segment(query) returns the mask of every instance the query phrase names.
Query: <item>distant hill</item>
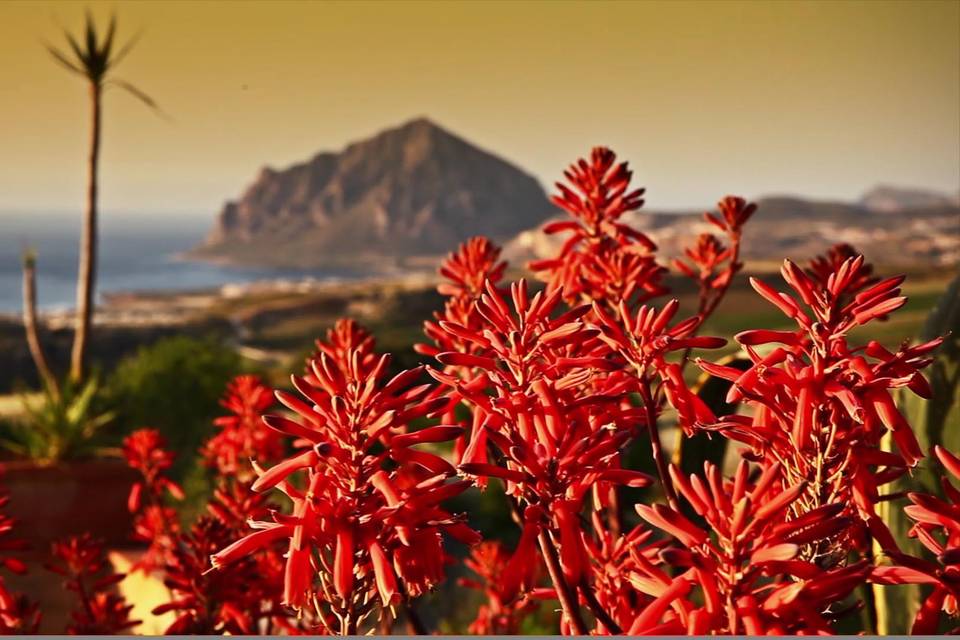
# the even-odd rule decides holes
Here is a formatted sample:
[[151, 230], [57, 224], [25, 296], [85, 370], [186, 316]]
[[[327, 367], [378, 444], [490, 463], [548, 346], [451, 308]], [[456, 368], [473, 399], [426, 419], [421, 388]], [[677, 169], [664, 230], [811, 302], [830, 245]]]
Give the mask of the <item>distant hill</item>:
[[501, 158], [480, 149], [426, 119], [418, 119], [349, 146], [339, 153], [320, 153], [308, 161], [279, 170], [264, 168], [239, 199], [225, 203], [206, 242], [191, 255], [233, 264], [342, 269], [351, 271], [378, 272], [408, 266], [418, 258], [440, 256], [471, 235], [484, 234], [503, 242], [557, 213], [536, 179]]
[[880, 185], [866, 193], [860, 200], [859, 204], [872, 211], [887, 213], [892, 212], [901, 212], [910, 210], [960, 206], [960, 192], [950, 195], [930, 190], [895, 187], [887, 185]]
[[[340, 152], [321, 152], [308, 161], [282, 169], [264, 168], [238, 199], [225, 203], [205, 243], [192, 252], [192, 256], [236, 265], [317, 268], [332, 272], [373, 275], [417, 269], [435, 270], [439, 258], [469, 236], [483, 234], [505, 245], [505, 255], [515, 265], [552, 254], [559, 249], [560, 236], [547, 237], [538, 230], [545, 220], [561, 216], [535, 178], [499, 157], [478, 148], [423, 117], [348, 146]], [[762, 197], [759, 212], [751, 221], [745, 236], [744, 257], [753, 260], [808, 259], [839, 242], [847, 242], [864, 252], [871, 261], [890, 264], [955, 265], [960, 261], [960, 196], [921, 190], [879, 186], [855, 202], [816, 201], [797, 197]], [[642, 212], [627, 215], [624, 221], [648, 233], [660, 246], [664, 257], [678, 255], [693, 236], [712, 229], [702, 221], [702, 212]]]
[[[880, 210], [866, 206], [863, 202], [870, 201], [876, 208], [880, 203], [868, 194], [860, 203], [851, 203], [809, 200], [793, 197], [766, 197], [758, 200], [758, 211], [746, 227], [743, 248], [743, 258], [756, 261], [780, 261], [785, 257], [804, 262], [837, 243], [850, 243], [872, 262], [889, 265], [954, 266], [960, 263], [960, 207], [946, 196], [936, 199], [929, 197], [922, 199], [902, 198], [898, 209], [890, 205]], [[661, 255], [668, 257], [680, 255], [684, 247], [697, 235], [715, 229], [703, 221], [702, 212], [662, 213], [642, 211], [625, 215], [623, 221], [647, 233], [659, 246]], [[555, 254], [563, 239], [558, 236], [546, 236], [537, 228], [521, 233], [505, 247], [504, 255], [515, 264]]]

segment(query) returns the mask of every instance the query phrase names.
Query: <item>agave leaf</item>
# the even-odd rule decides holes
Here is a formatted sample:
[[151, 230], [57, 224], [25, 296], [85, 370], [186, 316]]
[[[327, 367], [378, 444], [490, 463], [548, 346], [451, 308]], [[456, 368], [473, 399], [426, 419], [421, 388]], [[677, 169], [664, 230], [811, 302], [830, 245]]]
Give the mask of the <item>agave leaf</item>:
[[7, 439], [0, 438], [0, 447], [41, 462], [51, 462], [68, 457], [80, 457], [91, 452], [95, 444], [93, 438], [100, 429], [116, 417], [113, 412], [93, 413], [100, 387], [96, 379], [92, 378], [79, 389], [67, 382], [63, 384], [61, 395], [57, 395], [46, 390], [39, 401], [25, 395], [21, 398], [24, 409], [21, 419], [11, 424]]
[[91, 378], [83, 387], [79, 395], [70, 403], [66, 413], [67, 422], [71, 425], [80, 425], [85, 419], [87, 415], [92, 401], [97, 390], [97, 385], [95, 380]]

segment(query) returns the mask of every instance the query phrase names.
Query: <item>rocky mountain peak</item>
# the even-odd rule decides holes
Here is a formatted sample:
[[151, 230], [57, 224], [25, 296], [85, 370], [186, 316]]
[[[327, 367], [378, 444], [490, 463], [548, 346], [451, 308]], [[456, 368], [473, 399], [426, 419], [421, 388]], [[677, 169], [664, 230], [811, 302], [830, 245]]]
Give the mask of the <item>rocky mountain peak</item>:
[[264, 168], [239, 198], [225, 204], [205, 245], [196, 252], [200, 256], [244, 264], [307, 267], [340, 267], [367, 271], [377, 263], [444, 254], [471, 235], [483, 234], [501, 242], [555, 213], [540, 185], [533, 177], [508, 162], [477, 147], [426, 118], [418, 118], [350, 145], [338, 153], [322, 152], [307, 161], [281, 169]]

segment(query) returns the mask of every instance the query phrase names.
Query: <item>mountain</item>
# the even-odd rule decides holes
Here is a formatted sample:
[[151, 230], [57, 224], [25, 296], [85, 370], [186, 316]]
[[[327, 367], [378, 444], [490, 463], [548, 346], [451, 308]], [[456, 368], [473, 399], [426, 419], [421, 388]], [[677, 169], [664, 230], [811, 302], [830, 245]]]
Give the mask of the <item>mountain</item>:
[[955, 206], [960, 206], [960, 192], [950, 195], [934, 191], [922, 189], [896, 187], [887, 185], [879, 185], [865, 194], [860, 200], [860, 204], [869, 210], [883, 213], [898, 212], [917, 209]]
[[501, 242], [557, 213], [536, 179], [499, 157], [478, 148], [423, 117], [346, 147], [340, 153], [321, 152], [308, 161], [279, 170], [264, 168], [239, 199], [225, 203], [206, 242], [190, 255], [234, 264], [336, 269], [369, 273], [408, 267], [419, 259], [444, 255], [469, 236], [483, 234]]
[[[864, 254], [870, 262], [887, 265], [934, 267], [952, 267], [960, 263], [960, 205], [950, 202], [949, 196], [906, 201], [897, 209], [887, 207], [882, 212], [864, 205], [870, 194], [858, 203], [809, 200], [795, 197], [767, 197], [758, 199], [758, 210], [744, 231], [743, 256], [747, 260], [778, 262], [787, 257], [799, 262], [805, 262], [837, 243], [848, 243]], [[624, 215], [622, 221], [646, 233], [657, 243], [663, 257], [677, 257], [699, 233], [716, 231], [703, 220], [702, 212], [654, 212], [642, 210]], [[504, 249], [504, 256], [514, 264], [522, 264], [530, 260], [555, 255], [565, 235], [545, 236], [538, 227], [518, 234]]]

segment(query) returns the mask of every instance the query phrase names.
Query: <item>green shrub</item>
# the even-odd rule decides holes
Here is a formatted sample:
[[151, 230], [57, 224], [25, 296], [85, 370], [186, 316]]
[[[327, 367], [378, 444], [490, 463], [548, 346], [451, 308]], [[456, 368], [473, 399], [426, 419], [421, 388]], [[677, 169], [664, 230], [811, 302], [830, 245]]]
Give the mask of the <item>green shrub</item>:
[[241, 359], [234, 351], [216, 340], [178, 336], [160, 340], [120, 362], [108, 380], [107, 391], [112, 406], [116, 408], [119, 427], [124, 433], [147, 425], [161, 431], [178, 455], [173, 474], [180, 479], [195, 461], [198, 448], [212, 432], [211, 420], [222, 412], [218, 402], [228, 381], [241, 371]]

